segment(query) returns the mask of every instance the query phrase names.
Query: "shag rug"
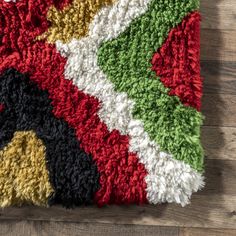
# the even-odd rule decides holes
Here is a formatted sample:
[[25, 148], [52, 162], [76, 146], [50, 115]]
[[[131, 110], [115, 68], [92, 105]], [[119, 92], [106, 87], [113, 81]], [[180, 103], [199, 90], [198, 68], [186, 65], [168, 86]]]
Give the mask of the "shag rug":
[[110, 204], [178, 203], [184, 206], [189, 203], [190, 196], [203, 186], [203, 151], [200, 141], [202, 82], [200, 75], [199, 53], [199, 27], [200, 23], [199, 0], [0, 0], [0, 207], [15, 205], [30, 204], [48, 206], [54, 204], [61, 204], [66, 207], [95, 203], [100, 206]]

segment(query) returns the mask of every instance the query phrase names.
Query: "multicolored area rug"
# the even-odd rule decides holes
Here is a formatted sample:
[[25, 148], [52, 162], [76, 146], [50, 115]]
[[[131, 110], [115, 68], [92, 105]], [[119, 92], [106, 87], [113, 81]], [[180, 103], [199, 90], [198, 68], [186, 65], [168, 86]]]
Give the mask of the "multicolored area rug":
[[0, 0], [0, 207], [25, 204], [44, 205], [61, 204], [68, 207], [84, 204], [96, 203], [100, 206], [107, 204], [179, 203], [183, 206], [187, 204], [192, 194], [203, 186], [203, 153], [200, 141], [202, 81], [200, 76], [199, 53], [199, 0]]

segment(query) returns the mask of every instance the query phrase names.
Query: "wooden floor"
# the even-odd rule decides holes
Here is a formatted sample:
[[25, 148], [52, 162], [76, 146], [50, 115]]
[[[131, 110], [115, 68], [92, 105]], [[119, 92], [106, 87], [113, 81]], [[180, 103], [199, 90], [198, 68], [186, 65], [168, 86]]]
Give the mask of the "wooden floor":
[[201, 44], [201, 55], [202, 75], [205, 79], [204, 84], [203, 111], [206, 119], [202, 128], [202, 141], [206, 156], [206, 186], [204, 190], [194, 195], [192, 199], [192, 204], [184, 208], [173, 204], [156, 206], [107, 207], [100, 209], [93, 207], [79, 208], [75, 210], [67, 210], [60, 207], [55, 207], [48, 209], [34, 207], [12, 208], [0, 211], [0, 235], [14, 235], [19, 236], [48, 235], [52, 236], [89, 235], [103, 236], [114, 235], [135, 235], [196, 236], [206, 235], [211, 236], [225, 236], [236, 235], [236, 0], [201, 0], [202, 21]]

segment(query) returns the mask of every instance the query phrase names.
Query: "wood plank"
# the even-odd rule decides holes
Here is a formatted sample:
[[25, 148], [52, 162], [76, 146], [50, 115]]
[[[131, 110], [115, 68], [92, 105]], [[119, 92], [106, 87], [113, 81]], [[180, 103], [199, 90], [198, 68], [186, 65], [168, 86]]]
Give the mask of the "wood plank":
[[200, 11], [202, 15], [202, 25], [201, 23], [202, 28], [219, 29], [227, 29], [229, 30], [236, 29], [236, 24], [235, 26], [236, 18], [236, 9], [235, 0], [201, 0]]
[[192, 203], [184, 208], [178, 205], [172, 204], [165, 204], [154, 206], [150, 205], [140, 206], [108, 206], [101, 209], [94, 206], [80, 207], [80, 208], [68, 210], [58, 206], [54, 206], [51, 208], [46, 208], [25, 206], [20, 208], [9, 208], [1, 211], [0, 219], [15, 219], [38, 220], [63, 221], [65, 222], [100, 223], [123, 224], [148, 225], [174, 226], [189, 227], [225, 228], [236, 229], [236, 196], [217, 194], [203, 195], [195, 194], [192, 199]]
[[208, 196], [214, 194], [223, 194], [235, 196], [235, 200], [236, 198], [236, 161], [232, 161], [220, 160], [213, 159], [211, 160], [206, 160], [205, 163], [205, 179], [206, 185], [204, 189], [197, 194]]
[[210, 236], [235, 236], [236, 234], [236, 230], [228, 229], [218, 229], [194, 228], [182, 228], [181, 227], [179, 236], [201, 236], [205, 235]]
[[202, 103], [202, 111], [205, 117], [204, 124], [204, 125], [209, 126], [221, 126], [232, 127], [236, 127], [236, 95], [220, 94], [206, 94], [206, 92], [203, 96]]
[[2, 221], [0, 224], [0, 236], [50, 236], [85, 236], [134, 236], [144, 236], [178, 236], [178, 231], [179, 231], [177, 227], [170, 227], [150, 226], [128, 225], [97, 224], [81, 223], [70, 223], [56, 222], [34, 221]]
[[236, 61], [236, 45], [235, 41], [236, 35], [236, 29], [234, 30], [226, 30], [206, 29], [202, 29], [201, 32], [201, 60], [226, 61]]
[[236, 82], [235, 78], [236, 72], [236, 63], [234, 62], [230, 62], [210, 61], [201, 61], [201, 74], [203, 78], [204, 86], [204, 93], [223, 93], [232, 94], [236, 95]]
[[213, 159], [232, 160], [236, 160], [236, 128], [228, 127], [217, 127], [203, 126], [201, 130], [201, 139], [205, 154], [206, 155], [208, 159]]

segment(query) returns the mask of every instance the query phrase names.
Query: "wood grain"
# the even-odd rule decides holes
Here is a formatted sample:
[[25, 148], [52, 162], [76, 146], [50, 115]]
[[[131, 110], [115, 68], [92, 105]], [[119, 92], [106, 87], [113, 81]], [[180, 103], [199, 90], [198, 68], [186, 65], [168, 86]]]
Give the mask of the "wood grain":
[[232, 28], [235, 29], [236, 15], [236, 13], [235, 0], [202, 0], [201, 2], [200, 9], [202, 16], [202, 22], [201, 24], [202, 28], [231, 30]]
[[205, 177], [206, 185], [203, 191], [200, 191], [198, 194], [207, 196], [215, 194], [225, 194], [233, 196], [236, 196], [236, 180], [235, 182], [236, 176], [236, 161], [226, 161], [213, 159], [211, 160], [206, 160], [205, 167]]
[[221, 29], [223, 30], [213, 29], [202, 29], [201, 32], [201, 60], [226, 61], [236, 62], [236, 45], [235, 41], [236, 35], [236, 29], [234, 30], [227, 30]]
[[194, 228], [181, 228], [180, 231], [179, 235], [182, 236], [205, 236], [203, 235], [210, 236], [235, 236], [236, 234], [236, 230], [222, 229], [218, 229]]
[[201, 130], [201, 139], [205, 154], [206, 155], [208, 159], [230, 160], [236, 160], [236, 127], [231, 127], [203, 126]]
[[226, 94], [206, 94], [206, 92], [203, 96], [202, 103], [202, 111], [205, 117], [204, 124], [205, 125], [207, 126], [236, 127], [236, 95]]
[[220, 93], [236, 95], [236, 81], [235, 77], [236, 73], [236, 63], [234, 62], [228, 62], [210, 61], [206, 61], [202, 60], [201, 63], [201, 74], [203, 78], [204, 86], [204, 93]]
[[[33, 207], [27, 206], [19, 208], [9, 208], [1, 211], [0, 220], [12, 219], [39, 220], [61, 221], [66, 222], [100, 223], [123, 224], [148, 225], [171, 226], [194, 227], [228, 228], [235, 229], [236, 221], [236, 199], [235, 195], [227, 195], [220, 193], [222, 194], [195, 194], [192, 199], [192, 203], [184, 208], [178, 205], [172, 204], [165, 204], [154, 206], [150, 205], [140, 206], [108, 206], [101, 209], [93, 206], [82, 207], [71, 210], [65, 209], [59, 206], [54, 206], [48, 209], [37, 207]], [[216, 188], [219, 183], [216, 183]]]
[[179, 236], [179, 229], [176, 227], [166, 227], [150, 226], [128, 225], [95, 224], [83, 223], [70, 223], [56, 222], [34, 221], [4, 221], [0, 223], [0, 236], [56, 236], [119, 236], [143, 236], [141, 235], [150, 236]]

